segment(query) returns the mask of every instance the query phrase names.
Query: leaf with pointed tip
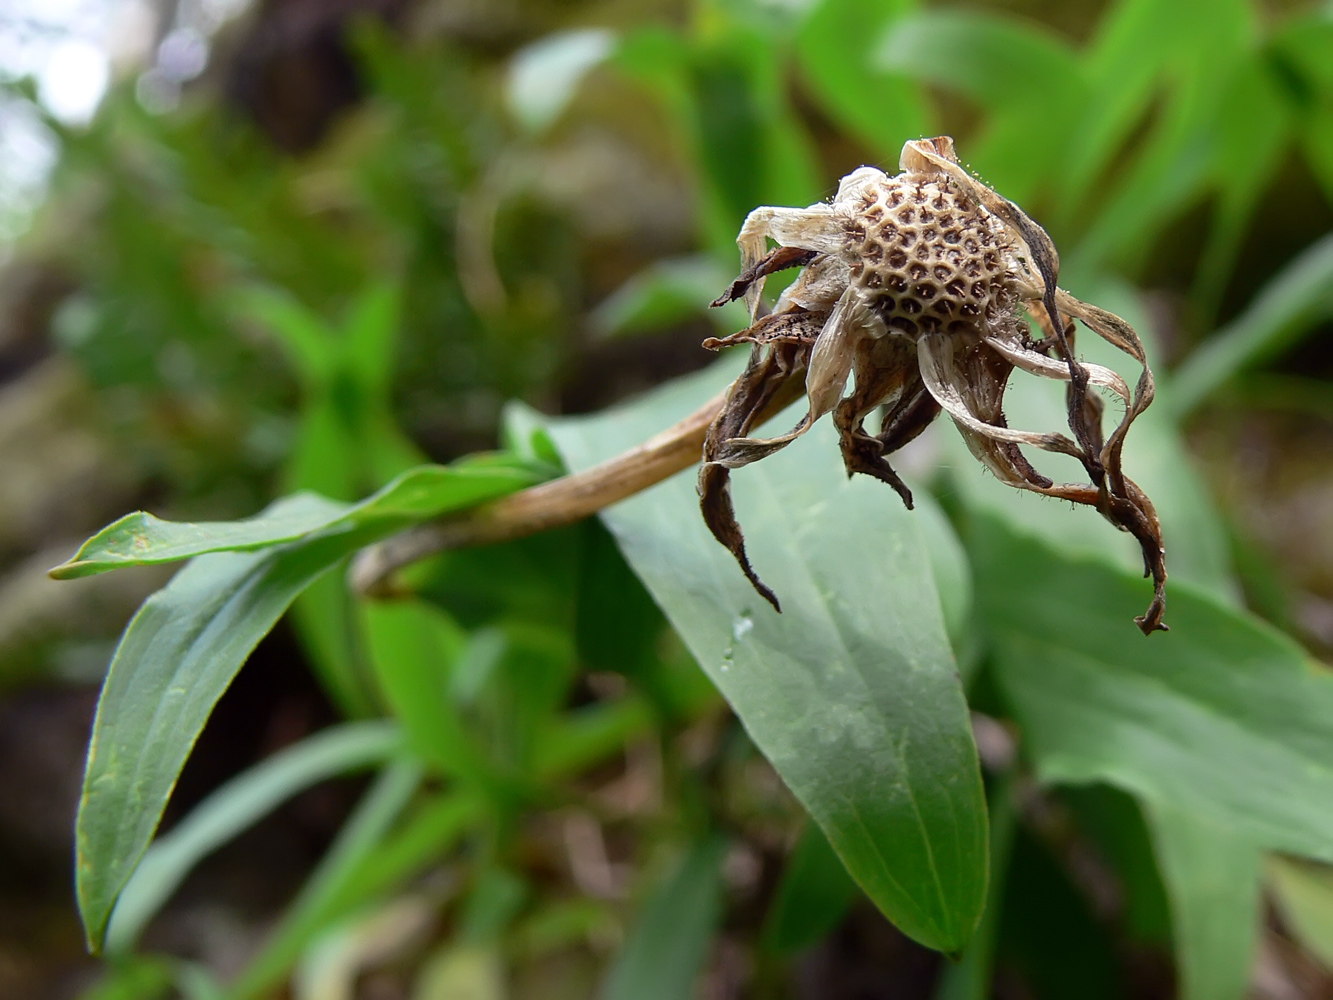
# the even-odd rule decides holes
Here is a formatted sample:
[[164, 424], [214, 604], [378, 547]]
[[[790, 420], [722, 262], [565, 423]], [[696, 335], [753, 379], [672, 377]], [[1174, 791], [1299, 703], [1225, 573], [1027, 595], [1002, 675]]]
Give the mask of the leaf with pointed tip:
[[[202, 552], [138, 610], [121, 639], [100, 694], [77, 821], [77, 894], [90, 948], [100, 949], [111, 910], [150, 841], [185, 760], [213, 708], [251, 651], [299, 594], [350, 553], [422, 517], [450, 512], [511, 491], [533, 480], [530, 472], [496, 462], [452, 467], [426, 467], [408, 473], [376, 495], [356, 505], [341, 505], [310, 494], [287, 498], [270, 508], [270, 517], [219, 525], [180, 525], [154, 520], [148, 524], [145, 544], [136, 549], [113, 524], [81, 549], [82, 572], [94, 572], [139, 561], [158, 562]], [[264, 551], [217, 551], [263, 546]]]
[[255, 517], [238, 521], [193, 523], [165, 521], [142, 511], [121, 517], [88, 540], [69, 561], [49, 571], [55, 579], [72, 579], [122, 567], [172, 562], [207, 553], [253, 551], [320, 535], [342, 533], [367, 525], [380, 525], [385, 532], [488, 500], [536, 483], [540, 477], [521, 465], [486, 458], [448, 466], [423, 466], [407, 471], [375, 494], [356, 504], [342, 504], [308, 492], [280, 499]]
[[[933, 948], [956, 953], [970, 937], [984, 902], [987, 868], [985, 803], [966, 705], [947, 637], [918, 518], [880, 483], [846, 476], [830, 426], [820, 425], [793, 447], [744, 470], [734, 482], [738, 510], [757, 569], [784, 599], [784, 613], [776, 614], [750, 587], [728, 552], [711, 537], [700, 516], [692, 472], [683, 473], [602, 513], [628, 561], [774, 766], [825, 832], [842, 861], [874, 902], [907, 934]], [[594, 417], [553, 422], [551, 434], [572, 470], [584, 469], [659, 431], [712, 395], [734, 369], [726, 363], [699, 376], [678, 381], [635, 402]]]

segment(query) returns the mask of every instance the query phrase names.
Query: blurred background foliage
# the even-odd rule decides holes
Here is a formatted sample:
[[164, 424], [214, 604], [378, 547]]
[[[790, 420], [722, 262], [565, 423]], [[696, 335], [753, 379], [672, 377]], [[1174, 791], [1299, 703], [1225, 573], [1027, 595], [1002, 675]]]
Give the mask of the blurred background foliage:
[[[1010, 727], [983, 717], [977, 736], [991, 789], [992, 889], [983, 947], [949, 968], [878, 916], [739, 726], [598, 523], [435, 561], [416, 580], [424, 602], [359, 606], [333, 573], [306, 592], [220, 704], [176, 790], [165, 828], [184, 862], [158, 859], [161, 889], [104, 964], [85, 957], [69, 893], [70, 829], [93, 695], [120, 628], [164, 576], [153, 567], [56, 585], [43, 575], [100, 524], [136, 506], [182, 520], [239, 518], [298, 488], [353, 501], [412, 466], [509, 444], [548, 469], [560, 458], [500, 423], [510, 399], [550, 414], [587, 414], [709, 362], [698, 341], [741, 324], [736, 311], [703, 309], [735, 272], [735, 231], [756, 204], [807, 205], [862, 162], [892, 168], [905, 138], [951, 133], [968, 167], [1047, 226], [1061, 250], [1064, 284], [1135, 319], [1164, 379], [1159, 409], [1182, 423], [1189, 459], [1168, 429], [1154, 461], [1177, 468], [1177, 493], [1158, 502], [1192, 532], [1174, 572], [1243, 601], [1326, 660], [1333, 652], [1333, 25], [1328, 4], [1215, 0], [937, 4], [890, 0], [339, 0], [72, 2], [0, 11], [0, 260], [0, 846], [0, 993], [6, 997], [412, 997], [1164, 997], [1178, 994], [1167, 893], [1139, 805], [1111, 786], [1039, 787]], [[1333, 996], [1333, 880], [1324, 867], [1274, 855], [1248, 991], [1270, 998]], [[951, 630], [979, 711], [1007, 716], [988, 658]], [[478, 797], [445, 796], [430, 748], [452, 762], [467, 753]], [[432, 715], [418, 663], [443, 664], [454, 714]], [[1234, 988], [1192, 970], [1191, 995], [1223, 998]], [[404, 757], [384, 713], [398, 717], [421, 757]], [[941, 481], [937, 492], [956, 517], [967, 488]], [[391, 762], [374, 778], [322, 779]], [[977, 575], [1005, 573], [973, 550]], [[342, 718], [339, 740], [310, 736]]]

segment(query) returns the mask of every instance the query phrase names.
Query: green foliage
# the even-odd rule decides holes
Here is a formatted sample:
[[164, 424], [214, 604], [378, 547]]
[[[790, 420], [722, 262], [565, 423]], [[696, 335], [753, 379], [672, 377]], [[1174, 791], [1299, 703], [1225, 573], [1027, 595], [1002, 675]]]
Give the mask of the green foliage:
[[330, 728], [269, 758], [256, 767], [225, 784], [191, 812], [188, 821], [175, 827], [169, 835], [158, 837], [147, 850], [117, 902], [106, 938], [107, 952], [120, 952], [133, 947], [143, 928], [186, 875], [199, 861], [292, 795], [331, 776], [380, 763], [400, 750], [403, 741], [397, 727], [387, 722], [363, 722]]
[[696, 845], [646, 901], [600, 993], [602, 1000], [667, 1000], [688, 996], [707, 956], [709, 945], [722, 916], [722, 888], [720, 868], [727, 843], [715, 836]]
[[[78, 821], [78, 895], [92, 948], [100, 948], [111, 909], [150, 840], [181, 768], [213, 707], [255, 645], [303, 590], [350, 552], [404, 525], [401, 507], [395, 517], [380, 521], [373, 501], [345, 510], [320, 498], [297, 496], [284, 501], [271, 520], [260, 519], [240, 529], [191, 526], [181, 530], [158, 525], [157, 532], [126, 535], [121, 521], [83, 552], [90, 567], [106, 568], [95, 553], [110, 553], [114, 564], [125, 564], [125, 551], [138, 553], [132, 561], [151, 562], [203, 553], [143, 606], [125, 632], [99, 699]], [[422, 504], [438, 513], [510, 491], [522, 480], [503, 467], [489, 479], [429, 469], [400, 481], [405, 490], [386, 490], [387, 512], [403, 501], [409, 511]], [[249, 554], [260, 543], [269, 548]]]
[[[140, 471], [169, 485], [171, 520], [135, 512], [104, 528], [52, 574], [66, 579], [128, 566], [191, 560], [127, 626], [102, 688], [78, 819], [78, 901], [91, 947], [117, 953], [97, 996], [267, 997], [431, 872], [448, 867], [440, 946], [419, 976], [419, 995], [504, 995], [507, 968], [564, 949], [596, 959], [582, 996], [686, 998], [734, 911], [723, 864], [728, 845], [793, 843], [754, 953], [761, 983], [832, 933], [860, 891], [909, 938], [962, 959], [939, 979], [940, 998], [984, 998], [1001, 964], [1038, 995], [1112, 995], [1117, 950], [1169, 945], [1188, 1000], [1245, 995], [1267, 881], [1294, 936], [1328, 963], [1333, 893], [1333, 674], [1242, 606], [1226, 526], [1189, 460], [1181, 420], [1216, 405], [1330, 316], [1330, 240], [1253, 277], [1236, 270], [1275, 183], [1297, 161], [1333, 199], [1333, 36], [1326, 10], [1272, 18], [1247, 1], [1118, 0], [1080, 41], [1006, 14], [867, 0], [698, 0], [684, 26], [623, 25], [544, 34], [504, 63], [365, 26], [355, 36], [367, 97], [307, 159], [282, 157], [248, 129], [204, 109], [153, 117], [121, 93], [86, 133], [68, 134], [56, 194], [96, 190], [96, 225], [69, 265], [83, 284], [60, 335], [100, 388], [132, 391], [140, 405], [109, 409]], [[1156, 364], [1161, 398], [1129, 436], [1126, 467], [1156, 500], [1170, 546], [1170, 633], [1144, 641], [1130, 622], [1147, 598], [1134, 548], [1100, 521], [987, 480], [943, 427], [944, 476], [920, 474], [912, 513], [877, 483], [845, 478], [827, 425], [735, 479], [752, 559], [785, 601], [780, 617], [758, 599], [702, 524], [689, 472], [602, 512], [600, 522], [432, 559], [403, 578], [411, 594], [375, 602], [348, 594], [340, 568], [363, 545], [615, 456], [682, 418], [735, 374], [730, 360], [599, 415], [551, 420], [511, 406], [504, 451], [430, 466], [424, 456], [488, 447], [505, 399], [550, 404], [579, 360], [581, 330], [629, 339], [692, 320], [735, 270], [734, 234], [750, 208], [817, 201], [855, 160], [892, 164], [904, 140], [963, 121], [958, 149], [981, 177], [1047, 223], [1063, 253], [1065, 283], [1150, 329], [1143, 291], [1177, 278], [1190, 323], [1174, 373]], [[364, 767], [379, 772], [319, 866], [236, 981], [133, 952], [141, 931], [195, 864], [303, 786]], [[545, 157], [605, 109], [582, 98], [615, 88], [652, 159], [679, 162], [690, 190], [694, 244], [639, 270], [589, 313], [577, 220], [555, 207]], [[333, 702], [351, 719], [239, 775], [154, 841], [173, 786], [210, 712], [254, 647], [290, 607], [306, 658]], [[563, 898], [525, 840], [531, 826], [579, 818], [631, 845], [594, 896]], [[1103, 851], [1126, 910], [1094, 920], [1042, 810], [1053, 801]], [[604, 776], [645, 756], [657, 761], [656, 807], [610, 806]], [[766, 798], [728, 775], [748, 738], [794, 796]], [[968, 703], [1018, 746], [982, 778]], [[1013, 426], [1058, 425], [1063, 399], [1031, 396], [1006, 409]], [[1260, 278], [1264, 287], [1213, 335], [1208, 330]], [[1172, 250], [1189, 220], [1201, 220], [1195, 252]], [[709, 318], [730, 331], [735, 308]]]
[[[876, 904], [907, 934], [941, 951], [958, 952], [970, 936], [984, 902], [986, 858], [983, 794], [963, 696], [918, 527], [908, 511], [884, 507], [878, 484], [845, 478], [828, 429], [749, 472], [736, 489], [752, 547], [770, 557], [760, 571], [791, 603], [781, 616], [760, 600], [698, 517], [693, 481], [684, 474], [603, 514], [625, 557], [787, 785], [822, 827], [844, 863]], [[581, 470], [631, 447], [678, 413], [689, 412], [714, 393], [734, 370], [727, 365], [595, 418], [555, 423], [551, 432], [572, 470]]]
[[848, 875], [841, 861], [817, 825], [811, 824], [804, 831], [790, 857], [766, 920], [764, 938], [766, 947], [779, 954], [794, 953], [816, 944], [841, 923], [857, 894], [857, 885]]
[[1250, 972], [1260, 920], [1259, 896], [1261, 856], [1256, 844], [1243, 833], [1166, 803], [1155, 803], [1148, 809], [1164, 877], [1171, 900], [1181, 997], [1187, 1000], [1242, 998], [1249, 994]]
[[[980, 610], [994, 645], [996, 677], [1024, 726], [1039, 772], [1049, 781], [1070, 782], [1108, 781], [1153, 802], [1198, 814], [1267, 848], [1327, 858], [1333, 838], [1328, 747], [1333, 743], [1333, 674], [1312, 662], [1290, 639], [1184, 583], [1173, 588], [1171, 643], [1137, 643], [1125, 612], [1142, 602], [1138, 576], [1086, 559], [1060, 556], [1040, 542], [1022, 537], [998, 524], [982, 522], [971, 535]], [[1015, 575], [1027, 584], [1015, 588]]]

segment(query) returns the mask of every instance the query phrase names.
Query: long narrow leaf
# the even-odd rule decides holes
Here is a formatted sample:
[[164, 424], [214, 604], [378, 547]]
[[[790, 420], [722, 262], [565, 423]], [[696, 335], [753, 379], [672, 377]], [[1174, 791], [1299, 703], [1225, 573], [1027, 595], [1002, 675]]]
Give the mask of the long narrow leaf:
[[[847, 479], [829, 428], [819, 428], [792, 447], [736, 475], [736, 497], [755, 564], [785, 602], [779, 616], [751, 589], [732, 559], [703, 526], [691, 473], [683, 474], [603, 513], [628, 561], [771, 762], [824, 830], [845, 865], [877, 905], [908, 934], [934, 948], [957, 952], [971, 935], [984, 901], [987, 859], [984, 801], [970, 725], [918, 522], [880, 483]], [[704, 401], [730, 373], [729, 365], [660, 390], [634, 404], [590, 419], [559, 421], [551, 432], [571, 468], [582, 469], [650, 435]]]
[[248, 551], [296, 541], [318, 533], [344, 532], [369, 524], [396, 525], [429, 518], [491, 499], [535, 483], [538, 478], [530, 469], [489, 459], [447, 466], [423, 466], [408, 471], [367, 499], [355, 504], [341, 504], [313, 494], [300, 494], [279, 500], [257, 516], [241, 521], [196, 523], [164, 521], [142, 511], [123, 516], [87, 541], [70, 560], [50, 572], [57, 579], [75, 578], [126, 566], [165, 563], [219, 551]]
[[979, 605], [993, 641], [995, 676], [1012, 704], [1042, 778], [1055, 782], [1110, 782], [1152, 804], [1161, 804], [1206, 819], [1263, 848], [1333, 860], [1333, 672], [1312, 662], [1288, 637], [1202, 591], [1183, 583], [1172, 588], [1169, 633], [1144, 640], [1129, 619], [1142, 601], [1142, 580], [1099, 560], [1065, 555], [990, 518], [978, 518], [970, 540], [977, 568]]
[[133, 947], [144, 927], [198, 862], [300, 791], [336, 775], [384, 761], [403, 746], [400, 731], [392, 722], [355, 722], [324, 730], [270, 757], [217, 789], [166, 835], [154, 841], [117, 902], [107, 934], [106, 951], [121, 952]]
[[299, 593], [347, 551], [345, 538], [333, 538], [301, 548], [254, 554], [217, 553], [197, 559], [145, 603], [128, 626], [109, 669], [98, 703], [76, 829], [78, 899], [90, 947], [99, 950], [111, 909], [151, 839], [181, 769], [210, 712], [246, 658]]
[[1248, 995], [1251, 968], [1256, 954], [1261, 912], [1259, 894], [1262, 853], [1255, 844], [1231, 830], [1159, 802], [1146, 810], [1171, 907], [1181, 1000], [1238, 1000]]
[[422, 774], [420, 766], [410, 759], [402, 759], [386, 768], [364, 796], [294, 903], [273, 941], [264, 949], [229, 992], [230, 1000], [249, 1000], [270, 992], [297, 958], [301, 949], [318, 930], [329, 926], [346, 913], [335, 906], [348, 881], [385, 838], [390, 828], [420, 786]]
[[1311, 245], [1277, 275], [1259, 293], [1244, 312], [1190, 355], [1171, 379], [1169, 404], [1182, 418], [1198, 407], [1204, 400], [1242, 370], [1277, 355], [1333, 312], [1333, 234]]
[[[150, 841], [182, 767], [210, 712], [254, 647], [300, 593], [352, 551], [387, 534], [404, 522], [396, 514], [454, 509], [513, 489], [529, 480], [527, 474], [508, 466], [452, 478], [460, 470], [427, 468], [419, 479], [410, 473], [383, 493], [334, 517], [338, 531], [313, 529], [313, 536], [257, 553], [210, 552], [218, 537], [161, 521], [163, 546], [178, 555], [192, 545], [205, 550], [144, 604], [126, 629], [104, 682], [94, 725], [77, 824], [77, 894], [90, 948], [100, 949], [111, 910]], [[287, 538], [304, 511], [306, 529], [330, 512], [330, 503], [320, 498], [292, 498], [280, 528], [249, 525], [248, 544], [265, 532]], [[235, 543], [238, 534], [222, 524], [221, 537]]]
[[622, 949], [601, 992], [601, 1000], [689, 1000], [693, 984], [701, 970], [722, 913], [721, 861], [727, 844], [716, 836], [698, 844], [683, 860], [676, 871], [648, 899]]

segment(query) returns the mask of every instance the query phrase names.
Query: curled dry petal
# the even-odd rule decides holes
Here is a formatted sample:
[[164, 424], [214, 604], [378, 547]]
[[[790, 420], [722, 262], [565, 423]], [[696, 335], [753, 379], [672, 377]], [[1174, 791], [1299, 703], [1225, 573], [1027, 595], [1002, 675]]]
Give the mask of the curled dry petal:
[[[749, 214], [739, 236], [742, 273], [715, 304], [744, 297], [750, 308], [751, 326], [729, 337], [707, 341], [709, 348], [749, 342], [752, 356], [707, 435], [699, 481], [703, 515], [714, 535], [733, 552], [749, 580], [777, 608], [778, 600], [751, 567], [730, 497], [729, 472], [780, 450], [831, 411], [848, 473], [869, 474], [893, 486], [910, 509], [912, 496], [887, 459], [917, 435], [943, 410], [949, 414], [973, 454], [1006, 485], [1092, 506], [1139, 541], [1156, 592], [1147, 613], [1135, 620], [1146, 634], [1163, 628], [1166, 571], [1160, 526], [1149, 498], [1121, 469], [1128, 428], [1153, 399], [1154, 382], [1139, 338], [1124, 321], [1057, 288], [1059, 257], [1049, 235], [1017, 206], [972, 177], [959, 164], [948, 136], [906, 143], [898, 176], [865, 166], [844, 177], [833, 200], [803, 209], [762, 207]], [[1068, 434], [1009, 428], [1003, 412], [1004, 395], [1014, 370], [1067, 383]], [[1143, 366], [1134, 391], [1113, 369], [1081, 362], [1074, 351], [1074, 319]], [[1020, 449], [1025, 446], [1072, 456], [1082, 464], [1089, 482], [1057, 484], [1037, 470]], [[770, 439], [750, 436], [767, 415], [804, 390], [808, 411], [790, 432]], [[765, 276], [791, 267], [803, 269], [768, 315], [761, 315]], [[1096, 389], [1108, 391], [1125, 413], [1108, 437], [1102, 433], [1103, 402]], [[864, 421], [877, 409], [882, 415], [877, 433], [868, 432]], [[1034, 341], [1029, 319], [1044, 336]]]

